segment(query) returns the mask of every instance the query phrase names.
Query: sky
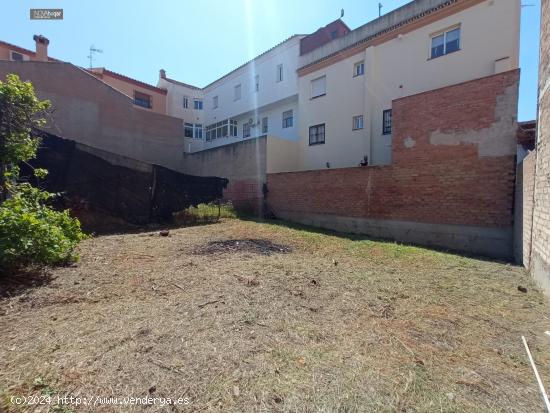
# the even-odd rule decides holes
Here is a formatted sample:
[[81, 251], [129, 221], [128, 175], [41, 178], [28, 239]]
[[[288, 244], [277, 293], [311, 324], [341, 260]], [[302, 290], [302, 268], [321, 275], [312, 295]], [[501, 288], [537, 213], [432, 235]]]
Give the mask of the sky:
[[[308, 34], [338, 18], [342, 8], [345, 14], [343, 19], [352, 30], [378, 17], [378, 0], [125, 0], [3, 0], [0, 22], [0, 39], [31, 50], [35, 48], [32, 38], [34, 34], [43, 34], [50, 40], [49, 55], [58, 59], [89, 68], [89, 49], [91, 45], [104, 51], [95, 55], [93, 65], [102, 66], [130, 77], [156, 85], [159, 69], [164, 68], [168, 77], [201, 87], [205, 86], [228, 72], [294, 34]], [[522, 71], [518, 120], [536, 119], [540, 13], [540, 0], [522, 0], [520, 67]], [[30, 20], [30, 8], [63, 8], [64, 19], [47, 21]], [[381, 0], [384, 14], [405, 4], [410, 0]]]

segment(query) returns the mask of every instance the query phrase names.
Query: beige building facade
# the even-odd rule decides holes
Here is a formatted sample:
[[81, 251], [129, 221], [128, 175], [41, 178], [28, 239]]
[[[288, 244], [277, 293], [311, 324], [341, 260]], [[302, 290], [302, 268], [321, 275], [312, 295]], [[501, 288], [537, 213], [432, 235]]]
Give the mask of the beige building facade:
[[[362, 163], [373, 165], [386, 165], [392, 163], [391, 109], [393, 100], [515, 69], [519, 67], [519, 44], [520, 0], [465, 0], [453, 2], [418, 0], [352, 31], [343, 38], [337, 39], [320, 48], [300, 57], [299, 82], [299, 132], [301, 145], [296, 170], [306, 170], [357, 166]], [[445, 102], [441, 102], [441, 112], [433, 116], [445, 116]]]

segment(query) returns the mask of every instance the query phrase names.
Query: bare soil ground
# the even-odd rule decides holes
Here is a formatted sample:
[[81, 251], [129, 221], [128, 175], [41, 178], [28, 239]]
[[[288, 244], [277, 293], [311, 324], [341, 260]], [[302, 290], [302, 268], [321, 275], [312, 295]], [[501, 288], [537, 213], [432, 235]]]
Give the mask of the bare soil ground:
[[[167, 237], [157, 232], [102, 236], [81, 243], [81, 261], [72, 267], [47, 270], [46, 278], [34, 277], [25, 287], [3, 284], [0, 302], [0, 389], [4, 411], [69, 412], [200, 412], [543, 412], [543, 405], [519, 336], [526, 335], [543, 378], [550, 385], [550, 338], [542, 334], [549, 326], [550, 307], [522, 269], [514, 266], [411, 247], [279, 225], [227, 219], [219, 224], [171, 230]], [[32, 395], [87, 397], [149, 397], [188, 398], [189, 404], [162, 406], [124, 405], [15, 405], [12, 398]]]

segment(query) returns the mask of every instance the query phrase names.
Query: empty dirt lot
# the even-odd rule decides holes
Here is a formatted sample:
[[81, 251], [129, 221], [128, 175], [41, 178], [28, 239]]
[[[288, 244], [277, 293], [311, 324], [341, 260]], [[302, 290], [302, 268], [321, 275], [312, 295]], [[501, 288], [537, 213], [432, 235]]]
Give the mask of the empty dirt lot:
[[[422, 249], [272, 224], [227, 220], [219, 224], [171, 230], [167, 237], [154, 232], [96, 237], [81, 243], [81, 261], [74, 266], [48, 270], [45, 278], [37, 277], [29, 288], [4, 283], [0, 305], [0, 387], [4, 411], [66, 412], [193, 412], [204, 411], [227, 412], [537, 412], [544, 408], [520, 338], [526, 335], [543, 378], [550, 386], [550, 337], [543, 335], [549, 328], [549, 305], [521, 268]], [[180, 405], [109, 404], [95, 397], [141, 398], [180, 399]], [[32, 395], [41, 396], [42, 405], [23, 405], [21, 399]], [[80, 397], [80, 405], [55, 403], [65, 396]]]

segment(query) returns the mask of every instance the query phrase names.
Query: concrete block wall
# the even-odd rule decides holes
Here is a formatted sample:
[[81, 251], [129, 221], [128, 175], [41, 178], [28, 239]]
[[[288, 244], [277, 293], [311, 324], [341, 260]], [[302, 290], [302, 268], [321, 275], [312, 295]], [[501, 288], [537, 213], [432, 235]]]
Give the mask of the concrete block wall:
[[192, 153], [185, 153], [178, 169], [185, 173], [201, 176], [216, 176], [226, 178], [229, 182], [223, 193], [224, 199], [232, 202], [237, 208], [256, 212], [260, 212], [263, 208], [263, 197], [262, 188], [266, 178], [266, 167], [267, 161], [266, 156], [267, 140], [266, 136], [254, 139], [248, 139], [235, 144], [217, 147], [203, 151]]
[[519, 71], [515, 70], [393, 101], [393, 134], [392, 165], [381, 167], [363, 167], [271, 174], [267, 174], [268, 206], [276, 216], [308, 224], [349, 232], [354, 232], [508, 259], [513, 257], [513, 210]]
[[262, 187], [265, 181], [266, 163], [266, 138], [251, 139], [229, 145], [191, 154], [184, 153], [183, 123], [181, 119], [156, 113], [134, 106], [130, 98], [87, 72], [69, 63], [55, 62], [22, 62], [0, 61], [0, 78], [4, 78], [8, 73], [16, 73], [24, 80], [32, 81], [39, 98], [50, 99], [55, 110], [45, 130], [51, 134], [134, 160], [160, 165], [173, 170], [194, 176], [227, 178], [229, 182], [224, 191], [224, 198], [233, 201], [236, 206], [252, 210], [260, 210], [263, 203]]
[[533, 275], [548, 293], [550, 293], [550, 0], [542, 0], [541, 23], [540, 67], [539, 76], [539, 102], [538, 125], [534, 196], [532, 239], [532, 245], [530, 267]]

